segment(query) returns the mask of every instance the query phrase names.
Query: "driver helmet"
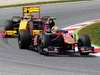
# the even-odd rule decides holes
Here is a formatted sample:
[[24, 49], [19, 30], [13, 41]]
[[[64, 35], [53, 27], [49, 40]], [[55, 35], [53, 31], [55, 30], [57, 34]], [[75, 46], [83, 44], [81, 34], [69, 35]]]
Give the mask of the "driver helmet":
[[51, 29], [53, 33], [55, 33], [60, 30], [59, 29], [57, 26], [53, 26], [52, 29]]

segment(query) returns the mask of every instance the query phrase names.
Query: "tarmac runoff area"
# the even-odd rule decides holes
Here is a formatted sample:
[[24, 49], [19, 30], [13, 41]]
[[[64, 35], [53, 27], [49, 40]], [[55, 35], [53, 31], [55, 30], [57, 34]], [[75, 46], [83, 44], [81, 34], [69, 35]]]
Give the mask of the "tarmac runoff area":
[[[35, 52], [27, 50], [21, 50], [18, 48], [18, 44], [16, 39], [11, 39], [5, 40], [7, 39], [1, 40], [4, 38], [0, 38], [1, 39], [0, 42], [0, 75], [100, 75], [100, 57], [92, 56], [91, 55], [89, 56], [83, 57], [85, 56], [75, 56], [65, 55], [61, 56], [49, 57], [43, 56]], [[46, 9], [49, 13], [46, 14], [54, 16], [58, 19], [57, 20], [58, 25], [63, 28], [68, 26], [65, 25], [72, 25], [78, 23], [79, 23], [93, 19], [95, 19], [100, 18], [100, 2], [95, 2], [94, 4], [94, 0], [93, 1], [93, 2], [79, 3], [67, 3], [69, 4], [63, 3], [63, 5], [60, 5], [60, 7], [56, 5], [53, 6], [53, 4], [49, 7], [45, 5], [41, 7], [45, 10], [42, 11], [46, 11]], [[21, 8], [5, 8], [1, 13], [1, 19], [10, 19], [10, 16], [15, 15], [21, 15]], [[63, 6], [63, 9], [60, 8]], [[6, 16], [5, 13], [8, 13]], [[55, 11], [53, 10], [58, 9]], [[64, 9], [64, 13], [63, 11]], [[13, 10], [10, 10], [11, 9]], [[68, 10], [65, 10], [66, 9]], [[8, 12], [5, 12], [6, 11]], [[87, 12], [84, 12], [85, 11]], [[65, 22], [66, 21], [68, 22]]]

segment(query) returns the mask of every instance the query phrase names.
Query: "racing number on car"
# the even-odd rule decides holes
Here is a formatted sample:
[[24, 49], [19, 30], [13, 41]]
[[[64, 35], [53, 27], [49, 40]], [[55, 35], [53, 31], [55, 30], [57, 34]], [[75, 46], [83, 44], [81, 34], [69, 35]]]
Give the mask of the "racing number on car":
[[30, 14], [34, 12], [39, 12], [40, 10], [40, 8], [38, 7], [24, 7], [24, 13], [26, 13]]
[[24, 8], [24, 13], [29, 13], [29, 12], [28, 8]]

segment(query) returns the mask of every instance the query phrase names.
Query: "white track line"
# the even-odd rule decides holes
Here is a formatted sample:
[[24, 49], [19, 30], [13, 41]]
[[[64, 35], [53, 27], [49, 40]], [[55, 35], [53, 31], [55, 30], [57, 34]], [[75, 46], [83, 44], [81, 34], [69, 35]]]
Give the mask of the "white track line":
[[100, 22], [100, 19], [95, 19], [97, 20], [90, 20], [85, 22], [79, 23], [72, 25], [68, 26], [68, 27], [62, 29], [66, 29], [64, 30], [71, 28], [78, 28], [89, 25], [99, 22]]

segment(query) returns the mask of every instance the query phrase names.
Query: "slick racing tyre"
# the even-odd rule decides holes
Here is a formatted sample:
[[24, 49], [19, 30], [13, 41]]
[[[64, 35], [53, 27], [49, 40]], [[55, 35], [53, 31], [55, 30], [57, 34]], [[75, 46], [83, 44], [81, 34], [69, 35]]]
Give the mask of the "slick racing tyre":
[[29, 31], [20, 31], [18, 37], [18, 44], [20, 49], [27, 49], [31, 43], [32, 39], [31, 41], [31, 35]]
[[13, 16], [11, 20], [12, 22], [19, 23], [21, 19], [20, 16]]
[[15, 26], [16, 27], [18, 28], [19, 27], [19, 23], [21, 19], [19, 16], [13, 16], [12, 19], [7, 21], [7, 25], [5, 26], [5, 30], [13, 30]]
[[38, 50], [38, 53], [44, 55], [49, 56], [49, 52], [46, 52], [45, 49], [48, 50], [48, 43], [49, 37], [44, 34], [43, 34], [41, 35], [40, 35], [38, 39], [39, 41], [39, 45], [37, 46]]
[[[91, 41], [89, 36], [87, 35], [84, 35], [80, 36], [80, 37], [78, 41], [78, 47], [86, 46], [91, 47]], [[89, 55], [89, 52], [83, 53], [79, 50], [81, 56], [82, 55]]]

